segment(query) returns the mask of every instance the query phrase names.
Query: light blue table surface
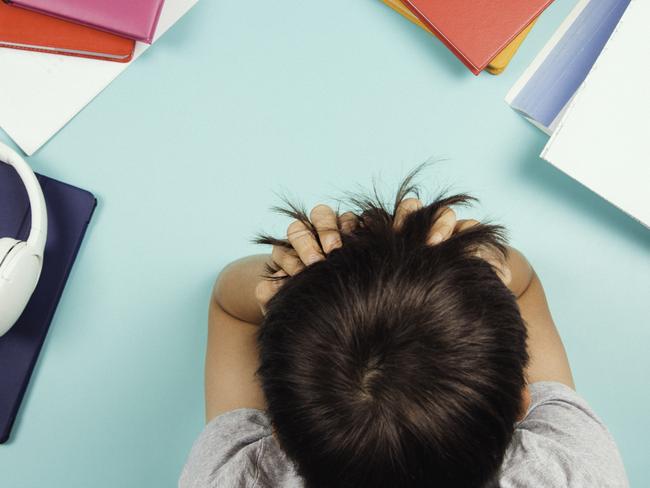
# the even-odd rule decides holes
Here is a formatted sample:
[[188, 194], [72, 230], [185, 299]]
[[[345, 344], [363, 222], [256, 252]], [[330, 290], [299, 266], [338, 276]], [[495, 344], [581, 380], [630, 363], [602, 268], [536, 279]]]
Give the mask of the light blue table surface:
[[36, 171], [95, 192], [100, 203], [53, 322], [10, 443], [0, 447], [0, 487], [173, 487], [203, 420], [203, 364], [208, 296], [215, 276], [224, 265], [239, 256], [261, 251], [249, 241], [258, 230], [282, 232], [288, 222], [266, 210], [278, 201], [274, 192], [285, 190], [311, 205], [378, 176], [389, 191], [411, 167], [431, 157], [445, 159], [426, 173], [425, 182], [432, 193], [443, 187], [471, 192], [482, 200], [473, 215], [487, 216], [508, 226], [513, 244], [524, 251], [539, 272], [570, 357], [578, 389], [605, 420], [620, 447], [633, 487], [650, 486], [649, 456], [650, 450], [650, 353], [650, 231], [537, 157], [548, 138], [510, 109], [503, 101], [505, 94], [573, 6], [573, 1], [557, 0], [541, 18], [503, 76], [474, 76], [438, 42], [375, 0], [333, 0], [329, 2], [202, 0], [197, 6], [29, 161]]

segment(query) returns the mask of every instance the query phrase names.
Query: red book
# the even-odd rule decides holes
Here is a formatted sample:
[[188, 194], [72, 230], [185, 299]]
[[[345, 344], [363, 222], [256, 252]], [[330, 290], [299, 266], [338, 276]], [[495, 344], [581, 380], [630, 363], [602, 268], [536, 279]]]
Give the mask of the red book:
[[522, 31], [535, 19], [536, 19], [553, 0], [400, 0], [476, 75], [481, 71]]
[[132, 57], [134, 49], [135, 41], [38, 13], [10, 6], [0, 1], [0, 47], [4, 47], [27, 50], [122, 62], [128, 62]]

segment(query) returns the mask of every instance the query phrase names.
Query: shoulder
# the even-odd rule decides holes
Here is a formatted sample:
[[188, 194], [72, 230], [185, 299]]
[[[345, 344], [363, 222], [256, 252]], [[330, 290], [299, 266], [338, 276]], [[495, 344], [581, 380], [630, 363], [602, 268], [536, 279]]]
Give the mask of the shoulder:
[[273, 486], [299, 487], [293, 467], [273, 437], [270, 420], [265, 412], [257, 409], [237, 409], [220, 415], [208, 423], [194, 444], [185, 465], [179, 481], [179, 488], [204, 488], [238, 486], [244, 488], [262, 488]]
[[502, 468], [501, 487], [508, 488], [530, 486], [531, 482], [539, 486], [576, 488], [589, 487], [627, 487], [628, 483], [622, 461], [615, 443], [607, 428], [582, 397], [567, 386], [553, 382], [541, 382], [530, 385], [531, 405], [524, 420], [517, 425]]

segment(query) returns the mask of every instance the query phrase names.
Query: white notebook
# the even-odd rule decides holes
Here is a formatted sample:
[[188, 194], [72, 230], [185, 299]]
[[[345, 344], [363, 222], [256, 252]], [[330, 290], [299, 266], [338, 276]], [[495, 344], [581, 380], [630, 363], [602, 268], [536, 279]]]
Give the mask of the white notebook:
[[577, 92], [540, 156], [650, 228], [650, 0], [632, 0], [615, 30], [586, 79]]
[[529, 121], [548, 134], [552, 134], [570, 104], [575, 93], [586, 78], [629, 4], [630, 0], [580, 0], [537, 57], [515, 84], [506, 97], [506, 102], [514, 109], [526, 117]]
[[[125, 64], [10, 49], [0, 49], [0, 126], [28, 156], [35, 152], [63, 127], [113, 80], [132, 63]], [[195, 4], [198, 0], [166, 0], [159, 21], [155, 39], [157, 39], [175, 23]], [[132, 62], [147, 49], [149, 45], [137, 42]]]
[[549, 124], [545, 124], [530, 114], [528, 110], [523, 110], [516, 106], [515, 101], [520, 94], [527, 86], [531, 79], [540, 69], [546, 60], [573, 25], [586, 6], [590, 3], [590, 0], [579, 0], [573, 9], [565, 19], [539, 53], [506, 95], [505, 99], [506, 103], [519, 112], [530, 122], [541, 130], [551, 135], [555, 128], [556, 120], [559, 120], [564, 110]]

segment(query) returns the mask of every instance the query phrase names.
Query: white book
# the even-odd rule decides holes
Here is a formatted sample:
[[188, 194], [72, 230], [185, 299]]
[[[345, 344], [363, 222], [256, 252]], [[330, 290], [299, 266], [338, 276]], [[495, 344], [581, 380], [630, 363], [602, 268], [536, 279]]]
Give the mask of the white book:
[[650, 0], [632, 0], [611, 37], [584, 82], [576, 93], [572, 103], [563, 116], [541, 155], [546, 160], [650, 228]]
[[529, 121], [548, 134], [552, 134], [563, 115], [572, 102], [573, 96], [587, 76], [623, 14], [630, 0], [580, 0], [543, 49], [507, 94], [506, 101], [512, 108], [526, 117]]
[[515, 100], [540, 68], [549, 55], [570, 28], [589, 2], [589, 0], [579, 0], [577, 4], [554, 33], [546, 44], [512, 87], [505, 98], [506, 103], [518, 111], [530, 122], [541, 130], [550, 135], [552, 132], [551, 128], [545, 126], [541, 123], [537, 121], [524, 110], [519, 110], [513, 106]]
[[[96, 96], [131, 64], [127, 64], [0, 48], [0, 126], [28, 156], [35, 152], [63, 127]], [[155, 40], [159, 38], [195, 4], [198, 0], [166, 0], [158, 24]], [[149, 45], [137, 42], [132, 63], [150, 46]]]

